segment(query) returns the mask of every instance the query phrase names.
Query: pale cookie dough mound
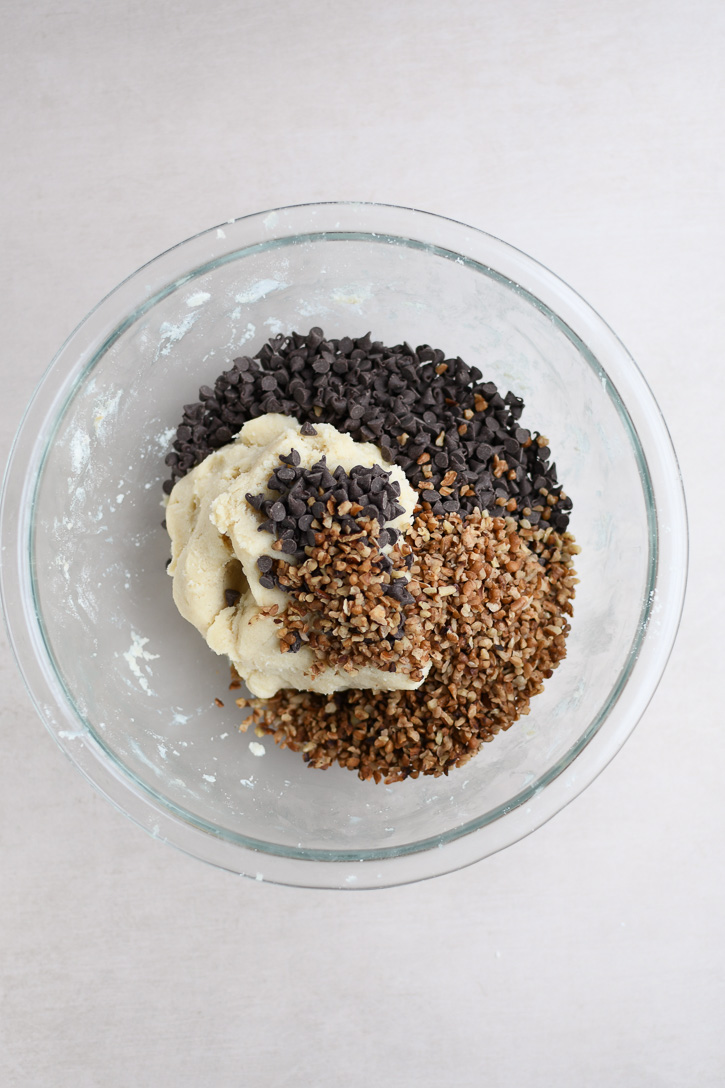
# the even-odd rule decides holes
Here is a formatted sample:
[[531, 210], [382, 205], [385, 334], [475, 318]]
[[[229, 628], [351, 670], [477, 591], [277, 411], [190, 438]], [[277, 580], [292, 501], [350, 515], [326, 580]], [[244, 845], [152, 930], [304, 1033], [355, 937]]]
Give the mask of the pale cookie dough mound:
[[267, 492], [268, 481], [280, 464], [280, 456], [297, 450], [302, 467], [310, 468], [324, 455], [329, 469], [382, 466], [400, 486], [399, 502], [405, 510], [389, 524], [402, 531], [410, 526], [417, 497], [400, 468], [387, 464], [377, 446], [358, 442], [329, 424], [315, 424], [316, 435], [301, 433], [301, 424], [287, 416], [269, 413], [245, 424], [235, 441], [212, 454], [174, 485], [165, 515], [173, 554], [168, 570], [173, 579], [173, 597], [180, 614], [198, 629], [214, 652], [227, 656], [254, 696], [268, 699], [284, 687], [327, 694], [351, 688], [382, 690], [414, 689], [421, 685], [402, 672], [393, 673], [366, 666], [352, 673], [340, 668], [315, 669], [311, 650], [303, 645], [296, 654], [281, 652], [276, 618], [288, 607], [289, 596], [280, 589], [261, 586], [257, 560], [264, 554], [279, 560], [280, 552], [273, 550], [274, 535], [259, 530], [260, 518], [245, 497]]

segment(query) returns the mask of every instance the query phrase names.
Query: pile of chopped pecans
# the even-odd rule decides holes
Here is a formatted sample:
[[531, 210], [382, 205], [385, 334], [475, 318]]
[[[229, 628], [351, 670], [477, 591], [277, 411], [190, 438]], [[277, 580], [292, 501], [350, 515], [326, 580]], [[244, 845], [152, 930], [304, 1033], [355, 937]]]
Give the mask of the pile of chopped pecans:
[[312, 650], [315, 661], [310, 671], [313, 678], [327, 668], [340, 668], [352, 674], [364, 667], [408, 674], [415, 683], [421, 681], [431, 654], [428, 639], [408, 586], [407, 557], [413, 554], [406, 540], [399, 540], [386, 555], [379, 544], [381, 532], [377, 519], [360, 521], [357, 533], [346, 533], [332, 514], [327, 514], [322, 530], [315, 533], [315, 546], [307, 549], [309, 555], [303, 564], [294, 565], [281, 558], [275, 562], [273, 573], [276, 583], [290, 595], [290, 602], [277, 621], [282, 652], [294, 652], [303, 644]]
[[[241, 727], [272, 736], [277, 744], [300, 752], [311, 767], [326, 768], [336, 762], [365, 778], [391, 783], [422, 774], [438, 776], [470, 760], [480, 747], [529, 711], [529, 702], [565, 655], [576, 578], [572, 558], [580, 550], [569, 533], [509, 517], [492, 517], [477, 510], [462, 519], [456, 512], [442, 518], [421, 508], [403, 542], [413, 557], [407, 589], [415, 602], [402, 607], [406, 633], [432, 661], [430, 672], [419, 688], [412, 691], [346, 690], [331, 696], [285, 689], [269, 700], [237, 700], [253, 710]], [[335, 574], [345, 574], [333, 595], [341, 629], [355, 635], [354, 653], [376, 652], [375, 645], [396, 601], [385, 599], [385, 617], [364, 606], [356, 615], [343, 607], [354, 571], [335, 571], [336, 558], [320, 566], [335, 585]], [[304, 625], [323, 654], [329, 654], [332, 631], [324, 626], [329, 600], [319, 609], [308, 599], [297, 601], [293, 615], [283, 620], [291, 638], [301, 637]], [[300, 568], [291, 567], [284, 577], [298, 578]], [[329, 556], [330, 540], [318, 546]]]

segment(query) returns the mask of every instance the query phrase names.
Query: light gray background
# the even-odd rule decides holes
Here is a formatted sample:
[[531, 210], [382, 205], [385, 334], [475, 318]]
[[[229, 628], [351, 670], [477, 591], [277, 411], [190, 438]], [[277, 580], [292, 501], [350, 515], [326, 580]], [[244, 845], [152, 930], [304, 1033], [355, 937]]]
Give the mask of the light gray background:
[[725, 342], [724, 87], [725, 6], [718, 0], [417, 0], [230, 1], [4, 0], [2, 79], [2, 453], [5, 457], [25, 403], [56, 348], [95, 302], [129, 272], [178, 240], [230, 217], [285, 203], [354, 198], [406, 204], [462, 219], [502, 237], [548, 265], [583, 294], [620, 334], [648, 378], [672, 429], [688, 492], [693, 548], [690, 588], [681, 633], [666, 676], [634, 737], [589, 791], [529, 839], [470, 869], [424, 884], [379, 893], [337, 894], [261, 886], [205, 867], [146, 837], [101, 800], [62, 757], [31, 708], [4, 637], [0, 662], [2, 726], [0, 1083], [4, 1086], [232, 1086], [569, 1088], [725, 1085], [723, 874], [725, 745], [721, 696], [723, 346]]

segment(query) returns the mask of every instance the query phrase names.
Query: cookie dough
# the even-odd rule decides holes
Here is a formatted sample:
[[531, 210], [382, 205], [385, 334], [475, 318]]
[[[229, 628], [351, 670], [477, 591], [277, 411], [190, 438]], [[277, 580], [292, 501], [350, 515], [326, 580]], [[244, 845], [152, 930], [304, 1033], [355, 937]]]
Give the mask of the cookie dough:
[[[305, 645], [296, 653], [281, 654], [276, 619], [287, 607], [288, 597], [281, 589], [262, 587], [257, 561], [261, 555], [280, 556], [272, 549], [273, 535], [259, 530], [260, 518], [244, 496], [266, 492], [268, 479], [279, 465], [279, 455], [297, 449], [303, 466], [310, 467], [324, 455], [331, 472], [340, 464], [348, 472], [355, 466], [382, 465], [400, 485], [404, 513], [389, 524], [404, 531], [411, 523], [417, 498], [400, 467], [388, 465], [375, 445], [357, 442], [330, 424], [315, 424], [316, 435], [301, 435], [301, 425], [286, 415], [268, 414], [246, 423], [234, 442], [213, 453], [175, 484], [167, 504], [166, 519], [173, 557], [167, 571], [173, 579], [173, 597], [180, 614], [198, 629], [214, 652], [227, 656], [254, 696], [269, 698], [285, 687], [327, 694], [350, 688], [382, 690], [413, 689], [421, 686], [402, 673], [391, 673], [369, 667], [351, 673], [330, 667], [312, 678], [312, 653]], [[234, 605], [226, 604], [226, 590], [241, 594]]]

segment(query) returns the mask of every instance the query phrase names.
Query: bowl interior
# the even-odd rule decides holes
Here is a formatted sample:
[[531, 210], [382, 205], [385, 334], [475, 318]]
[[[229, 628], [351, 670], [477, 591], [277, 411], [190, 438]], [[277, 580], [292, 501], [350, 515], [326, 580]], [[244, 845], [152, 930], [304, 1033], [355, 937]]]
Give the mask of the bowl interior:
[[[587, 347], [542, 302], [491, 268], [411, 239], [313, 231], [228, 251], [156, 291], [113, 327], [66, 391], [38, 478], [33, 507], [32, 560], [35, 601], [44, 641], [81, 729], [88, 729], [121, 775], [155, 797], [162, 806], [214, 834], [290, 856], [349, 857], [417, 849], [483, 825], [538, 791], [569, 762], [603, 721], [628, 677], [653, 579], [654, 522], [646, 467], [633, 427], [611, 383]], [[319, 324], [329, 336], [372, 334], [387, 343], [429, 343], [478, 366], [486, 379], [525, 398], [522, 425], [547, 434], [564, 488], [575, 502], [571, 527], [582, 549], [569, 654], [525, 716], [464, 767], [441, 779], [422, 778], [388, 787], [361, 782], [350, 771], [310, 771], [298, 755], [276, 749], [271, 740], [237, 732], [242, 717], [228, 688], [229, 668], [176, 613], [164, 567], [169, 553], [161, 495], [164, 464], [183, 405], [241, 354], [253, 354], [270, 335]]]

